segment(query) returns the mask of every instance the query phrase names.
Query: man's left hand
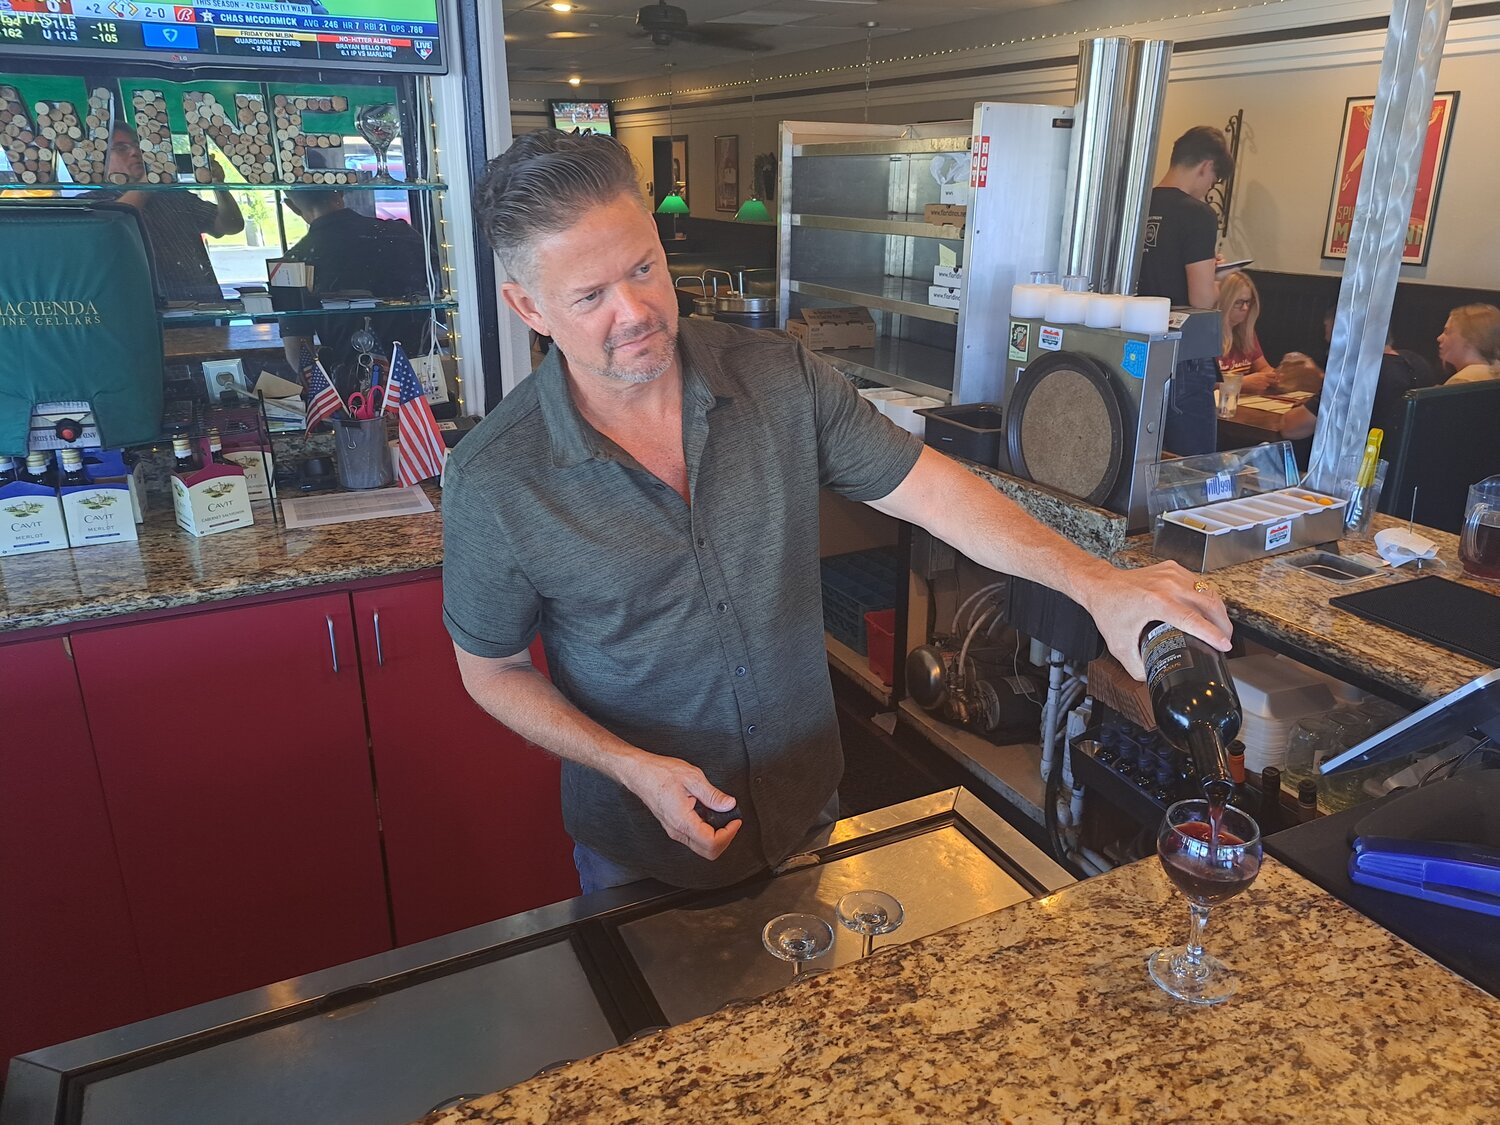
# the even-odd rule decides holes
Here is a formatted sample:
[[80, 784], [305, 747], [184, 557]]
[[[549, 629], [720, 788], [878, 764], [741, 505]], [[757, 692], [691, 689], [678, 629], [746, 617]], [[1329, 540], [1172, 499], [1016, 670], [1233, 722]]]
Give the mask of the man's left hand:
[[1222, 600], [1207, 583], [1175, 562], [1165, 562], [1135, 570], [1110, 567], [1086, 586], [1086, 605], [1109, 649], [1134, 679], [1143, 680], [1145, 674], [1139, 651], [1140, 635], [1147, 625], [1158, 620], [1169, 623], [1226, 653], [1231, 646], [1232, 625]]

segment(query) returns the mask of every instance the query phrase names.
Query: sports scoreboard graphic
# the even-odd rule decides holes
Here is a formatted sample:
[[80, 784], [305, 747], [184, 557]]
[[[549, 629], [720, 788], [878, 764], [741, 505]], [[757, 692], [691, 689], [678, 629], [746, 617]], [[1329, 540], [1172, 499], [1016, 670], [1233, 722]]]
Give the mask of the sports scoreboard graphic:
[[443, 71], [446, 67], [434, 0], [213, 0], [205, 4], [181, 5], [114, 0], [0, 0], [0, 55], [9, 51], [74, 55], [91, 50], [101, 56], [145, 58], [190, 65], [238, 64], [383, 65], [402, 70]]

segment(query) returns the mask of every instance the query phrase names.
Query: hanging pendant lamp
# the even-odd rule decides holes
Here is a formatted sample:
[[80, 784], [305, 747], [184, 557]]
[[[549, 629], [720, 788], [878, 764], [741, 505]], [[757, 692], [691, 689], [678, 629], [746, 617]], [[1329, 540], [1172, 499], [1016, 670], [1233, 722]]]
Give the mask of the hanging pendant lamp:
[[[665, 195], [655, 211], [658, 214], [675, 216], [689, 214], [689, 207], [674, 182], [671, 191]], [[675, 119], [673, 99], [672, 62], [663, 64], [668, 74], [669, 86], [668, 94], [669, 100], [669, 143], [675, 140]]]
[[755, 56], [752, 51], [750, 63], [752, 85], [750, 115], [750, 130], [752, 155], [751, 166], [751, 193], [742, 203], [734, 216], [734, 221], [744, 223], [770, 223], [772, 218], [765, 203], [758, 196], [755, 181], [755, 159], [754, 154], [755, 140], [756, 112], [755, 108], [758, 82], [755, 67]]

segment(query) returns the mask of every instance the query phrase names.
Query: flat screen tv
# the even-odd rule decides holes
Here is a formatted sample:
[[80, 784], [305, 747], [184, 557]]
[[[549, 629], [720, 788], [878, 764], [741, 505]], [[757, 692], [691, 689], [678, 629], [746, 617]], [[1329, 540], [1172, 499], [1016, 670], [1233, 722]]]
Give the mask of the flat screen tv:
[[188, 66], [341, 67], [434, 73], [446, 72], [445, 30], [440, 23], [438, 0], [206, 0], [188, 3], [126, 3], [121, 0], [0, 0], [0, 61], [8, 55], [140, 60]]
[[552, 126], [565, 132], [581, 132], [614, 135], [614, 118], [611, 101], [549, 100], [549, 112]]

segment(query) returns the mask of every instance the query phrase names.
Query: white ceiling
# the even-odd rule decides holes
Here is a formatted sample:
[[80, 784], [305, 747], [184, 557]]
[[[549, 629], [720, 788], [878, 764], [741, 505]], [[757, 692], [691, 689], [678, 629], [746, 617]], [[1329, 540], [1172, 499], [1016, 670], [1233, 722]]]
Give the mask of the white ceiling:
[[[754, 44], [754, 58], [862, 42], [868, 34], [878, 40], [918, 30], [974, 20], [1008, 8], [1037, 6], [1049, 0], [684, 0], [668, 0], [686, 11], [690, 32], [702, 28], [707, 41], [692, 35], [661, 48], [635, 25], [636, 13], [646, 0], [583, 0], [569, 13], [558, 13], [549, 8], [549, 0], [503, 0], [507, 62], [512, 83], [562, 83], [577, 74], [586, 88], [661, 75], [664, 62], [683, 72], [750, 60]], [[890, 44], [883, 44], [876, 54], [890, 54]], [[741, 42], [740, 48], [722, 43], [725, 38]], [[867, 31], [866, 21], [875, 21], [879, 26]]]

